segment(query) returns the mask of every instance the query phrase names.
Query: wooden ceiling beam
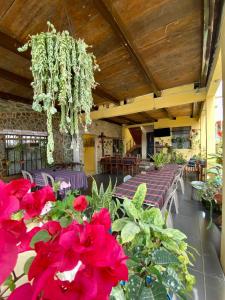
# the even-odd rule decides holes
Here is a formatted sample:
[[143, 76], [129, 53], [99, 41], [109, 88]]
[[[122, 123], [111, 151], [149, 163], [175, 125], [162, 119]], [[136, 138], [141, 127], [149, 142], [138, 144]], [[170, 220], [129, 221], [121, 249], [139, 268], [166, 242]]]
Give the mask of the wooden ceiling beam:
[[210, 60], [211, 56], [212, 48], [212, 44], [214, 28], [215, 5], [215, 0], [207, 1], [209, 0], [204, 0], [204, 17], [203, 34], [202, 61], [201, 82], [201, 87], [205, 87], [206, 86], [208, 77]]
[[[109, 118], [127, 115], [132, 114], [160, 109], [164, 109], [165, 107], [169, 108], [171, 107], [189, 104], [197, 102], [205, 101], [206, 97], [206, 88], [197, 90], [193, 89], [188, 92], [187, 90], [183, 93], [166, 93], [156, 101], [155, 100], [152, 94], [144, 95], [145, 96], [136, 97], [132, 103], [117, 106], [108, 108], [104, 108], [100, 110], [91, 112], [91, 118], [94, 120], [105, 118]], [[172, 87], [171, 91], [175, 90]], [[167, 91], [169, 90], [164, 90]]]
[[31, 55], [30, 51], [20, 52], [19, 53], [17, 49], [22, 46], [22, 43], [21, 43], [17, 40], [2, 32], [0, 32], [0, 46], [18, 55], [30, 60], [31, 59]]
[[3, 100], [9, 101], [9, 100], [11, 101], [18, 102], [30, 105], [32, 104], [32, 99], [27, 98], [12, 94], [3, 92], [0, 91], [0, 99], [5, 99]]
[[102, 121], [105, 121], [116, 125], [120, 125], [121, 127], [122, 123], [117, 122], [111, 119], [102, 119]]
[[168, 118], [173, 120], [176, 119], [169, 111], [167, 108], [163, 108], [163, 111], [166, 113], [167, 117]]
[[93, 88], [93, 93], [98, 96], [107, 100], [117, 105], [120, 103], [120, 100], [115, 97], [107, 92], [103, 89], [98, 86], [94, 89]]
[[195, 118], [199, 115], [200, 107], [199, 103], [193, 103], [192, 106], [192, 110], [191, 117], [194, 118]]
[[24, 87], [31, 88], [31, 81], [28, 79], [24, 77], [8, 71], [1, 68], [0, 69], [0, 78], [5, 79], [9, 81], [13, 82], [20, 85], [23, 85]]
[[143, 118], [149, 122], [156, 122], [157, 120], [149, 115], [148, 113], [144, 112], [140, 112], [139, 115], [142, 115], [140, 116], [145, 117]]
[[109, 24], [111, 25], [111, 27], [117, 36], [122, 42], [125, 47], [128, 51], [130, 55], [137, 65], [145, 78], [151, 89], [157, 97], [161, 97], [161, 92], [159, 88], [155, 82], [153, 76], [145, 62], [138, 52], [138, 50], [136, 46], [133, 41], [133, 39], [129, 33], [125, 28], [119, 16], [115, 11], [114, 9], [112, 12], [112, 7], [109, 5], [107, 1], [103, 0], [94, 0], [95, 5], [98, 10]]
[[[19, 53], [17, 49], [22, 46], [22, 43], [11, 37], [2, 32], [0, 32], [0, 46], [8, 50], [9, 51], [14, 53], [26, 59], [31, 60], [31, 55], [30, 51], [20, 52]], [[23, 85], [27, 87], [30, 87], [30, 81], [26, 78], [24, 78], [20, 76], [2, 69], [1, 70], [0, 77], [3, 78], [3, 76], [8, 80], [12, 81], [19, 84]], [[103, 89], [97, 86], [96, 89], [93, 89], [93, 94], [94, 94], [116, 104], [119, 104], [120, 100], [115, 97], [107, 92]]]

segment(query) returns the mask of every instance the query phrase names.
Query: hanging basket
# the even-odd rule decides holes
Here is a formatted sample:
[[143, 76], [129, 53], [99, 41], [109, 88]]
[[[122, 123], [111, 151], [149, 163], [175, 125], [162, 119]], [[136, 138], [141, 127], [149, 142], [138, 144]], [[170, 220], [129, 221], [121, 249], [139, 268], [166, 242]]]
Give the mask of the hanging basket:
[[95, 56], [91, 53], [86, 52], [88, 47], [84, 41], [80, 39], [76, 40], [70, 35], [68, 31], [57, 32], [54, 26], [49, 22], [47, 22], [49, 31], [30, 36], [29, 41], [22, 47], [17, 50], [21, 52], [25, 51], [31, 48], [31, 68], [33, 79], [32, 85], [34, 92], [33, 103], [32, 108], [38, 112], [45, 112], [47, 116], [47, 129], [48, 133], [47, 158], [49, 164], [53, 163], [54, 142], [52, 120], [53, 116], [59, 109], [61, 116], [59, 127], [60, 132], [69, 134], [73, 136], [75, 135], [78, 141], [79, 133], [79, 125], [81, 124], [85, 129], [91, 124], [90, 113], [93, 104], [92, 89], [96, 87], [96, 83], [94, 77], [94, 71], [99, 68], [96, 62]]

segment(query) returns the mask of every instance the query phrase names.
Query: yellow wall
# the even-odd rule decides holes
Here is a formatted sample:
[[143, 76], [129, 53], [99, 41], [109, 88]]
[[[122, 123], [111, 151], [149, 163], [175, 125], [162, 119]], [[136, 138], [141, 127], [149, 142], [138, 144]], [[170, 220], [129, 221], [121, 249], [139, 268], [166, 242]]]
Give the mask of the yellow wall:
[[[200, 122], [201, 121], [196, 118], [184, 117], [179, 117], [175, 120], [167, 119], [160, 119], [156, 122], [152, 123], [155, 129], [165, 128], [170, 127], [168, 128], [176, 127], [191, 126], [193, 130], [194, 129], [197, 129], [199, 133], [198, 137], [199, 141], [198, 143], [193, 143], [195, 144], [194, 149], [176, 149], [177, 153], [182, 153], [186, 159], [188, 159], [195, 154], [197, 155], [201, 152], [200, 148], [205, 148], [205, 143], [204, 139], [201, 139], [200, 128]], [[124, 144], [126, 145], [127, 142], [132, 138], [130, 134], [128, 127], [124, 127], [123, 130], [124, 134], [123, 135]], [[165, 137], [160, 139], [165, 143], [169, 143], [170, 146], [171, 144], [171, 137]], [[201, 142], [203, 143], [201, 146]]]
[[123, 146], [124, 151], [124, 155], [127, 151], [126, 146], [128, 142], [133, 141], [133, 139], [130, 133], [129, 128], [128, 128], [124, 126], [122, 128], [122, 137], [124, 148]]
[[[88, 141], [95, 140], [95, 136], [94, 135], [86, 134], [83, 136], [84, 148], [83, 147], [84, 155], [84, 170], [86, 175], [92, 175], [96, 173], [96, 169], [95, 154], [95, 145], [92, 143], [88, 143]], [[85, 143], [87, 144], [85, 147]]]

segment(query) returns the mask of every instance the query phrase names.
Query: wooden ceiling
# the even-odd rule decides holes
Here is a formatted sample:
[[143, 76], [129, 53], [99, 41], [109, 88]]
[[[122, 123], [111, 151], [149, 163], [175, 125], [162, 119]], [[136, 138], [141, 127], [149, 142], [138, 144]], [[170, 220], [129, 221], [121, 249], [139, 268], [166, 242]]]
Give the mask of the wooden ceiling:
[[[95, 55], [102, 71], [96, 74], [96, 79], [99, 83], [99, 87], [94, 92], [95, 104], [110, 102], [117, 104], [122, 100], [153, 92], [156, 96], [160, 96], [162, 90], [177, 86], [201, 81], [203, 67], [202, 62], [210, 64], [202, 59], [204, 51], [211, 44], [203, 41], [203, 35], [205, 26], [204, 19], [204, 14], [208, 14], [208, 23], [216, 23], [214, 15], [219, 23], [218, 13], [222, 0], [208, 1], [214, 3], [213, 8], [210, 4], [207, 11], [201, 0], [86, 0], [2, 0], [0, 8], [0, 98], [7, 100], [11, 99], [19, 102], [32, 103], [32, 91], [30, 84], [32, 77], [30, 70], [30, 53], [17, 53], [17, 47], [26, 41], [29, 34], [34, 34], [46, 30], [48, 20], [52, 22], [58, 30], [68, 29], [75, 38], [83, 38], [85, 42], [93, 46], [92, 50]], [[199, 104], [158, 110], [110, 119], [111, 122], [130, 124], [145, 122], [151, 122], [166, 117], [173, 118], [186, 115], [193, 116], [199, 111]], [[216, 26], [213, 27], [211, 40], [216, 39]], [[209, 14], [210, 8], [213, 13]]]

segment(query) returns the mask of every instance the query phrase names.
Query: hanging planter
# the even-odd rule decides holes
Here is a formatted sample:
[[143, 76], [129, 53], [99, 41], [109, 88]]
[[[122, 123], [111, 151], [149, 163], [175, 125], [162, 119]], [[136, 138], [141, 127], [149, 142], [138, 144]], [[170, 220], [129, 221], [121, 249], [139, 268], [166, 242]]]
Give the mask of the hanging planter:
[[[94, 55], [86, 51], [88, 47], [83, 40], [76, 40], [69, 35], [69, 31], [57, 32], [54, 26], [48, 21], [48, 32], [44, 32], [31, 36], [28, 42], [22, 47], [17, 50], [21, 52], [25, 51], [31, 48], [32, 63], [31, 68], [33, 79], [32, 85], [34, 92], [33, 103], [32, 107], [35, 111], [40, 112], [44, 111], [47, 116], [47, 129], [48, 133], [47, 158], [49, 164], [53, 163], [54, 140], [52, 122], [53, 115], [57, 112], [57, 106], [61, 109], [60, 133], [67, 133], [74, 137], [74, 134], [79, 141], [79, 125], [81, 124], [85, 129], [91, 124], [90, 113], [93, 104], [92, 89], [96, 87], [96, 83], [94, 77], [94, 70], [99, 69]], [[85, 117], [81, 116], [83, 112]]]

